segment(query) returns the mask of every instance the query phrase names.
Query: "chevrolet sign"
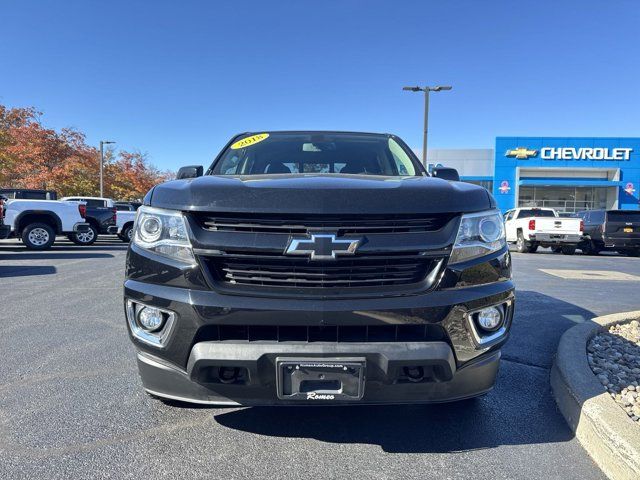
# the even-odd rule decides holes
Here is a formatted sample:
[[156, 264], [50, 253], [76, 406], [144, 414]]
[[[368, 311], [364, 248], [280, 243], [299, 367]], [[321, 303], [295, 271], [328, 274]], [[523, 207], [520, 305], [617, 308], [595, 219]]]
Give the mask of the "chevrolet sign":
[[538, 152], [532, 149], [527, 149], [523, 147], [519, 147], [515, 149], [507, 150], [506, 155], [508, 157], [514, 157], [517, 159], [525, 159], [536, 156]]
[[589, 160], [612, 161], [630, 160], [630, 154], [633, 148], [575, 148], [561, 147], [559, 148], [545, 147], [540, 149], [540, 158], [546, 160]]

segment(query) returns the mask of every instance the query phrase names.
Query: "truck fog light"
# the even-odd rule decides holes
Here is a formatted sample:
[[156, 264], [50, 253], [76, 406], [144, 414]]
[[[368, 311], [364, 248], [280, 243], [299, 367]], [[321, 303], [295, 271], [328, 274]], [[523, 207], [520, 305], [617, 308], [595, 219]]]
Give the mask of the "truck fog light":
[[218, 371], [218, 375], [221, 383], [229, 384], [230, 383], [234, 383], [238, 378], [241, 369], [234, 367], [220, 367]]
[[141, 326], [146, 330], [151, 332], [157, 330], [163, 325], [164, 319], [162, 312], [158, 309], [153, 307], [142, 307], [138, 314], [138, 320]]
[[424, 371], [423, 367], [419, 366], [412, 366], [408, 367], [404, 367], [403, 372], [407, 376], [409, 381], [414, 382], [419, 382], [423, 380], [424, 376]]
[[480, 327], [484, 330], [489, 331], [493, 331], [497, 329], [502, 323], [503, 316], [501, 310], [496, 307], [488, 307], [477, 312], [476, 317], [477, 322]]

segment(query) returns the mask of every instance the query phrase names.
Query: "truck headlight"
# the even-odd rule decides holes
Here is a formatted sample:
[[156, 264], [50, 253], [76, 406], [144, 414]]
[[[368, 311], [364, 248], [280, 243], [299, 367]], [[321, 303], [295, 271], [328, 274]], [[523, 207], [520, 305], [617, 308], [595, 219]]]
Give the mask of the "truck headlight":
[[500, 212], [496, 210], [487, 211], [463, 215], [461, 221], [449, 263], [450, 264], [458, 263], [483, 256], [499, 250], [506, 245], [504, 226]]
[[141, 206], [138, 210], [134, 227], [133, 244], [141, 248], [163, 256], [191, 264], [195, 263], [191, 245], [188, 235], [184, 216], [181, 212], [145, 206]]

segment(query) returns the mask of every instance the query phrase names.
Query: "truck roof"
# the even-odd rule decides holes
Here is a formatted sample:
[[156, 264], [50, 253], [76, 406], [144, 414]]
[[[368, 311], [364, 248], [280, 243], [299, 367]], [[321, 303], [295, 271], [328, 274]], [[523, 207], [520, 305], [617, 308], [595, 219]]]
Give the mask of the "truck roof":
[[74, 195], [70, 196], [67, 196], [62, 198], [61, 200], [64, 200], [72, 198], [81, 198], [86, 199], [97, 200], [112, 201], [112, 199], [105, 197], [96, 197], [81, 195]]
[[361, 131], [335, 130], [263, 130], [259, 131], [245, 132], [235, 135], [237, 136], [244, 135], [251, 135], [256, 134], [263, 133], [296, 134], [346, 134], [368, 135], [377, 136], [395, 136], [395, 135], [388, 133], [365, 132]]
[[555, 211], [555, 209], [548, 207], [530, 207], [523, 206], [519, 207], [516, 207], [510, 210], [546, 210]]

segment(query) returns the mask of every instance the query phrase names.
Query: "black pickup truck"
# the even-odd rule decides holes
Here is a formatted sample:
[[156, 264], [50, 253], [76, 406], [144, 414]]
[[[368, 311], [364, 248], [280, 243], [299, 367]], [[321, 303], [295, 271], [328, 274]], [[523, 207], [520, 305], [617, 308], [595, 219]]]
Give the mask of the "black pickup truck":
[[114, 202], [110, 199], [98, 197], [90, 197], [74, 196], [72, 197], [65, 197], [61, 200], [84, 202], [86, 206], [86, 210], [85, 219], [90, 226], [88, 231], [75, 233], [68, 236], [69, 240], [79, 245], [87, 246], [93, 244], [98, 238], [98, 234], [117, 234], [117, 228], [116, 224], [117, 212]]
[[441, 168], [429, 175], [409, 148], [396, 135], [308, 131], [242, 134], [231, 140], [203, 176], [202, 166], [182, 167], [177, 180], [158, 185], [147, 194], [139, 211], [127, 257], [124, 306], [129, 334], [136, 347], [138, 367], [145, 390], [154, 397], [206, 404], [233, 405], [336, 403], [411, 403], [451, 401], [476, 397], [489, 391], [495, 383], [502, 347], [509, 334], [514, 308], [514, 285], [501, 215], [492, 196], [484, 188], [458, 181], [456, 170]]

